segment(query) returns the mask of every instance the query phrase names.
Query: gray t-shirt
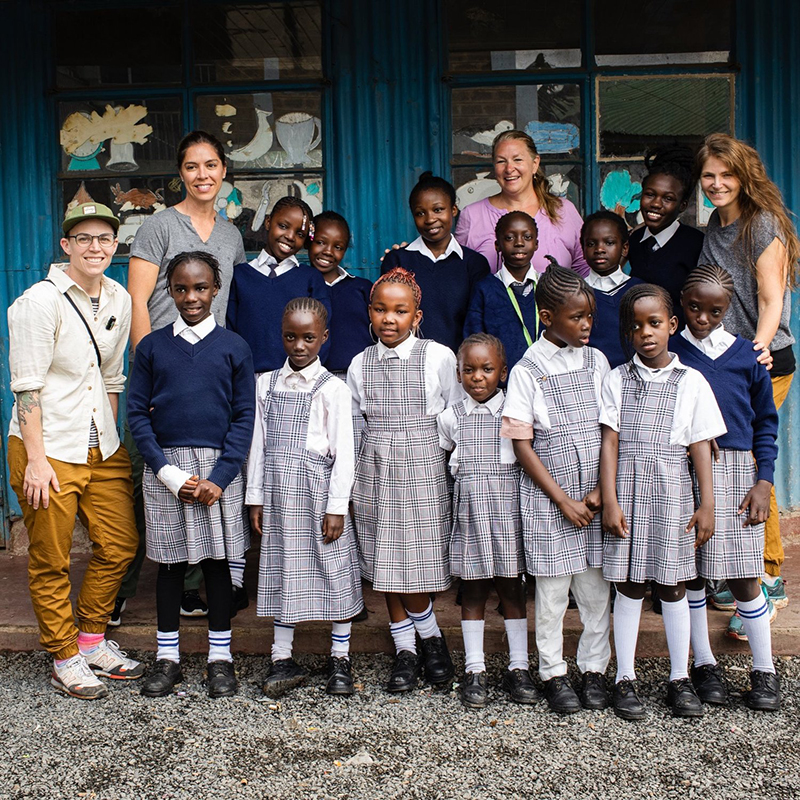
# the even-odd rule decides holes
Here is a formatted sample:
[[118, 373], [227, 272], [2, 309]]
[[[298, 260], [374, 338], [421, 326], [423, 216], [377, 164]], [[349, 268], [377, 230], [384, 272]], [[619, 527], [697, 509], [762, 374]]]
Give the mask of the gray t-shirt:
[[[725, 227], [720, 226], [718, 211], [714, 210], [709, 220], [699, 264], [714, 264], [723, 268], [732, 275], [734, 283], [734, 296], [723, 323], [730, 333], [739, 334], [748, 339], [754, 340], [758, 321], [758, 297], [756, 277], [752, 266], [775, 238], [784, 241], [774, 216], [766, 211], [758, 213], [752, 224], [753, 250], [749, 259], [743, 243], [737, 240], [740, 219]], [[784, 295], [780, 324], [770, 347], [773, 352], [791, 346], [795, 341], [790, 329], [791, 295], [788, 286]]]
[[138, 230], [131, 248], [130, 255], [158, 265], [159, 272], [155, 288], [148, 302], [148, 308], [152, 330], [156, 330], [173, 322], [177, 314], [174, 303], [167, 291], [166, 268], [170, 260], [177, 254], [187, 251], [205, 251], [215, 256], [220, 264], [222, 286], [212, 304], [212, 311], [218, 324], [224, 327], [230, 286], [235, 265], [246, 260], [242, 237], [234, 225], [218, 216], [211, 234], [206, 243], [201, 240], [189, 217], [171, 207], [148, 218]]

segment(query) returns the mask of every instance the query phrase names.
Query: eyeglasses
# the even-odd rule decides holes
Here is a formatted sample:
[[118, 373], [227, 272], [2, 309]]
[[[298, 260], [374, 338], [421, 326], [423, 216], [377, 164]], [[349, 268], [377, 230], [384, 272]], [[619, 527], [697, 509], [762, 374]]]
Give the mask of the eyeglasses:
[[76, 235], [71, 235], [67, 237], [75, 240], [76, 244], [82, 247], [89, 247], [96, 238], [101, 247], [110, 247], [114, 245], [116, 241], [116, 236], [112, 234], [90, 235], [85, 233], [81, 233]]

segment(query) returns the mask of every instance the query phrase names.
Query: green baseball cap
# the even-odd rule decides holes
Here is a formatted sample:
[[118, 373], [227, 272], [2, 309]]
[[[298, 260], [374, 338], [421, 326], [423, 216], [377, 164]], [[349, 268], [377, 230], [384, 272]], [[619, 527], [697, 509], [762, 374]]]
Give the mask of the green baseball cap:
[[85, 220], [94, 219], [98, 219], [108, 222], [113, 228], [115, 232], [119, 229], [120, 222], [109, 207], [99, 203], [90, 202], [80, 204], [68, 211], [62, 224], [63, 233], [66, 235], [75, 225]]

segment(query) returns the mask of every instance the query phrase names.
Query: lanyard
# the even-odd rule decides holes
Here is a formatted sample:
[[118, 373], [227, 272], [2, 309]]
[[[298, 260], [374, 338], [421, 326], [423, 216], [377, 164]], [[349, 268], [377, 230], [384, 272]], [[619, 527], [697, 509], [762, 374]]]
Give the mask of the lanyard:
[[[513, 307], [522, 325], [524, 335], [527, 345], [530, 346], [533, 342], [530, 334], [525, 324], [522, 313], [515, 294], [510, 285], [506, 287], [506, 288]], [[538, 311], [534, 305], [535, 316], [538, 317]]]

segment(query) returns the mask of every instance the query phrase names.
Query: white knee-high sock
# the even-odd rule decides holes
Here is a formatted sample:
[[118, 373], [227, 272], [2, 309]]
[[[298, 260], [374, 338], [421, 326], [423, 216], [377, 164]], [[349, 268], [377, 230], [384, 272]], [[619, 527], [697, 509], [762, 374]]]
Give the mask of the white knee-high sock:
[[483, 672], [486, 670], [484, 648], [484, 638], [485, 620], [462, 620], [461, 623], [465, 652], [465, 673], [471, 673]]
[[293, 639], [296, 625], [283, 623], [276, 620], [274, 622], [274, 642], [272, 646], [271, 655], [273, 661], [284, 660], [292, 657]]
[[616, 683], [624, 679], [635, 680], [635, 657], [643, 599], [631, 599], [617, 591], [614, 606], [614, 638], [617, 663]]
[[406, 609], [406, 613], [413, 622], [415, 628], [421, 639], [424, 639], [441, 636], [441, 632], [437, 623], [436, 616], [431, 602], [429, 602], [427, 608], [422, 612], [418, 614], [413, 613]]
[[223, 631], [214, 631], [208, 630], [209, 646], [208, 662], [223, 661], [233, 662], [230, 649], [231, 639], [231, 630]]
[[686, 589], [686, 595], [688, 602], [690, 615], [691, 645], [695, 666], [713, 665], [717, 663], [710, 645], [708, 628], [707, 603], [705, 589], [697, 590]]
[[332, 637], [331, 656], [341, 658], [349, 658], [350, 640], [351, 636], [352, 622], [334, 622], [332, 625]]
[[526, 671], [529, 667], [528, 638], [528, 626], [526, 617], [521, 619], [505, 619], [505, 628], [508, 640], [509, 654], [509, 670], [521, 669]]
[[178, 663], [180, 662], [179, 643], [179, 631], [175, 631], [167, 632], [157, 631], [157, 652], [156, 659], [160, 660], [164, 659]]
[[690, 615], [688, 601], [685, 597], [679, 601], [671, 602], [662, 601], [662, 613], [670, 658], [670, 681], [688, 678], [688, 665], [690, 638]]
[[245, 559], [228, 559], [230, 573], [232, 586], [242, 588], [243, 584], [244, 572], [246, 563]]
[[399, 622], [394, 622], [390, 623], [390, 629], [397, 653], [404, 651], [409, 651], [416, 654], [417, 650], [416, 646], [415, 629], [413, 622], [409, 617]]
[[755, 600], [744, 602], [737, 602], [737, 608], [743, 624], [753, 656], [753, 670], [775, 673], [775, 667], [772, 659], [771, 632], [768, 604], [764, 595], [761, 591]]

